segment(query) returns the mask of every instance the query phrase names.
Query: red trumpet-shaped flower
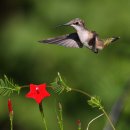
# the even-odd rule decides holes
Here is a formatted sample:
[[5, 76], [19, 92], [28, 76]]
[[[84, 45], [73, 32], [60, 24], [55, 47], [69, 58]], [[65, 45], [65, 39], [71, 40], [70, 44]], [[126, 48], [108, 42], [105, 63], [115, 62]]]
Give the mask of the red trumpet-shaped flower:
[[8, 99], [8, 106], [9, 114], [13, 113], [13, 111], [11, 99]]
[[46, 84], [34, 85], [36, 84], [30, 84], [30, 90], [26, 95], [27, 98], [32, 98], [39, 104], [40, 104], [42, 100], [46, 97], [50, 96], [51, 95], [47, 92], [46, 88]]
[[11, 99], [8, 99], [8, 108], [9, 112], [10, 124], [11, 130], [13, 130], [13, 109]]

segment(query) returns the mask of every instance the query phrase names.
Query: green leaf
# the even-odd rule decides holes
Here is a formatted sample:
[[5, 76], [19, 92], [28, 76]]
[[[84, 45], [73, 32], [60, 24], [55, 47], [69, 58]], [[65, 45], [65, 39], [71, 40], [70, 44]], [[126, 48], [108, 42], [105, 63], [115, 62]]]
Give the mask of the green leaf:
[[18, 94], [19, 94], [21, 87], [17, 86], [19, 85], [14, 84], [13, 80], [9, 80], [6, 75], [5, 77], [4, 75], [4, 79], [0, 79], [0, 95], [4, 96], [8, 96], [14, 92], [18, 92]]

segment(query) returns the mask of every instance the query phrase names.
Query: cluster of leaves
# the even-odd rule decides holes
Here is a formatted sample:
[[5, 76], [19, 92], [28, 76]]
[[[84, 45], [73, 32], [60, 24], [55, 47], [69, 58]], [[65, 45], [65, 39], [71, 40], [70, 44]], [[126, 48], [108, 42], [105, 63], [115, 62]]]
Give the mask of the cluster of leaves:
[[60, 94], [64, 91], [68, 92], [72, 90], [69, 86], [66, 85], [66, 84], [61, 77], [60, 73], [58, 71], [58, 74], [54, 81], [54, 82], [51, 83], [51, 86], [53, 86], [54, 92], [58, 94]]
[[10, 80], [6, 77], [8, 76], [4, 76], [4, 79], [0, 79], [0, 95], [5, 96], [10, 96], [10, 94], [14, 93], [12, 92], [17, 92], [19, 94], [21, 87], [20, 87], [16, 84], [13, 82], [14, 81], [10, 79]]

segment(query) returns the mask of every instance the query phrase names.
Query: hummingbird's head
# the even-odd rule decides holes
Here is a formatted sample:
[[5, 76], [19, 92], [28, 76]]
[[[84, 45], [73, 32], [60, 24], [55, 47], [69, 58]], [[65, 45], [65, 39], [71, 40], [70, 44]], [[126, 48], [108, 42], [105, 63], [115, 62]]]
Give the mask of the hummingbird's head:
[[62, 25], [68, 26], [72, 26], [73, 27], [78, 31], [78, 30], [83, 28], [84, 30], [85, 26], [84, 21], [78, 18], [76, 18], [72, 20], [65, 24]]
[[62, 26], [71, 26], [77, 30], [77, 31], [85, 28], [85, 26], [84, 21], [78, 18], [74, 18], [76, 19], [73, 19], [67, 23], [63, 24], [64, 25], [60, 25], [57, 27]]

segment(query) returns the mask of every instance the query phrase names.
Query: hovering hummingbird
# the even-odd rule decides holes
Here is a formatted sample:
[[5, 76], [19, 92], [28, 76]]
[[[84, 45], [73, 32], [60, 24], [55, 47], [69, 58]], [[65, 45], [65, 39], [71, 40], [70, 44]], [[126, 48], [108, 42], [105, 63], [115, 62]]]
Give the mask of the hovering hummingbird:
[[58, 26], [69, 26], [73, 27], [76, 31], [75, 33], [68, 34], [52, 38], [50, 38], [45, 40], [41, 40], [38, 42], [43, 43], [54, 44], [61, 45], [66, 47], [81, 48], [86, 47], [93, 51], [93, 52], [98, 53], [99, 50], [101, 50], [113, 42], [119, 39], [121, 37], [113, 37], [105, 39], [100, 39], [98, 35], [95, 31], [91, 31], [86, 28], [85, 25], [84, 21], [78, 18], [76, 18], [72, 20], [65, 24], [61, 25]]

